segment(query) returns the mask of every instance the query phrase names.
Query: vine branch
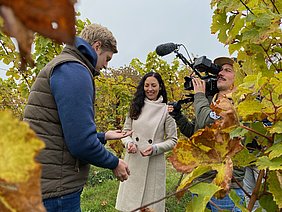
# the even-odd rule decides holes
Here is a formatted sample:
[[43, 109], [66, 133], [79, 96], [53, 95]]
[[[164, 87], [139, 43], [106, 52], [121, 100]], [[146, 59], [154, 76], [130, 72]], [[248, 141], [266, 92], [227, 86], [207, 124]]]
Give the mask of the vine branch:
[[274, 8], [277, 12], [279, 15], [280, 13], [273, 0], [270, 0], [270, 1], [272, 4]]
[[252, 207], [253, 208], [256, 201], [258, 199], [260, 186], [261, 186], [262, 180], [264, 176], [264, 170], [260, 170], [259, 173], [256, 184], [251, 196], [250, 201], [248, 205], [248, 210], [251, 211], [252, 211]]
[[254, 15], [254, 14], [248, 6], [241, 0], [240, 1], [246, 8], [250, 13]]
[[0, 40], [0, 43], [6, 54], [7, 55], [9, 55], [9, 53], [4, 44], [2, 40]]
[[240, 127], [252, 132], [260, 136], [266, 138], [271, 144], [272, 142], [272, 137], [269, 137], [256, 131], [253, 129], [246, 126], [242, 126], [244, 125], [240, 126]]
[[270, 56], [267, 51], [262, 45], [263, 44], [259, 44], [259, 46], [261, 46], [268, 58], [271, 64], [274, 66], [275, 70], [279, 71], [278, 70], [278, 69], [274, 63], [273, 62]]
[[[172, 193], [160, 199], [155, 201], [142, 206], [131, 211], [131, 212], [135, 212], [146, 208], [151, 205], [155, 204], [164, 200], [172, 196], [174, 196], [179, 193], [187, 191], [187, 190], [193, 186], [194, 186], [211, 178], [215, 176], [210, 176], [200, 181], [197, 181], [197, 182], [186, 187], [178, 191]], [[213, 204], [212, 201], [211, 204]]]

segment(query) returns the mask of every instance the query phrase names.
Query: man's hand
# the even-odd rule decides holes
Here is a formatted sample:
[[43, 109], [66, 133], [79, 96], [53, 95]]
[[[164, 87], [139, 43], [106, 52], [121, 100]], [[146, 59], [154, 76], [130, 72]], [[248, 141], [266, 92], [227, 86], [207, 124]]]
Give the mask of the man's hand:
[[129, 172], [128, 166], [123, 160], [119, 159], [119, 161], [118, 165], [113, 171], [114, 175], [116, 176], [118, 180], [122, 182], [128, 179], [129, 174], [130, 176], [130, 170]]
[[178, 102], [170, 102], [172, 103], [168, 103], [168, 108], [167, 106], [169, 114], [174, 118], [180, 115], [181, 115], [181, 104]]
[[110, 130], [106, 132], [105, 135], [105, 140], [118, 140], [128, 136], [132, 135], [133, 131], [132, 130], [130, 131], [114, 130]]
[[174, 109], [173, 105], [168, 105], [168, 112], [171, 113], [175, 110]]
[[205, 86], [205, 81], [200, 79], [201, 78], [193, 78], [192, 81], [194, 89], [195, 94], [196, 93], [201, 92], [205, 94], [206, 89]]

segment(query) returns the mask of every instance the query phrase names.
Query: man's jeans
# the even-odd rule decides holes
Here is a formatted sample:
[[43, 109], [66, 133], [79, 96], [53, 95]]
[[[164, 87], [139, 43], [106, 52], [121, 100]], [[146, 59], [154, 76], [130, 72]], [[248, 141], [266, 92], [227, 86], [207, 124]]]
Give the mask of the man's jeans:
[[[211, 198], [211, 201], [217, 205], [220, 209], [227, 210], [235, 212], [241, 212], [241, 210], [239, 208], [235, 207], [235, 205], [231, 199], [230, 199], [229, 195], [227, 195], [222, 199], [217, 199], [214, 197]], [[242, 189], [238, 188], [237, 189], [233, 189], [231, 190], [235, 190], [237, 194], [241, 199], [240, 204], [244, 204], [245, 193], [244, 193]], [[217, 212], [218, 210], [215, 206], [210, 203], [208, 203], [207, 206], [207, 208], [211, 210], [213, 212]]]
[[81, 212], [80, 203], [80, 197], [82, 190], [79, 190], [79, 191], [69, 194], [60, 197], [45, 199], [44, 198], [43, 203], [47, 211], [48, 212]]

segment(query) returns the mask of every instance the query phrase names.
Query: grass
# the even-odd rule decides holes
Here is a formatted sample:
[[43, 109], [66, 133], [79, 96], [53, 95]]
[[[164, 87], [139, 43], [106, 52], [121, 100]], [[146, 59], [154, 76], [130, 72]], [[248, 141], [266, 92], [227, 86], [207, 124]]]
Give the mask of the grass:
[[[81, 206], [83, 212], [118, 212], [115, 208], [115, 204], [119, 183], [113, 176], [112, 171], [92, 166], [90, 172], [88, 181], [82, 193]], [[185, 211], [186, 205], [190, 201], [191, 195], [187, 192], [182, 199], [178, 202], [175, 196], [170, 197], [166, 199], [166, 212], [178, 212]], [[166, 182], [167, 190], [167, 195], [174, 193], [180, 178], [181, 174], [177, 172], [170, 164], [167, 164], [167, 184]]]

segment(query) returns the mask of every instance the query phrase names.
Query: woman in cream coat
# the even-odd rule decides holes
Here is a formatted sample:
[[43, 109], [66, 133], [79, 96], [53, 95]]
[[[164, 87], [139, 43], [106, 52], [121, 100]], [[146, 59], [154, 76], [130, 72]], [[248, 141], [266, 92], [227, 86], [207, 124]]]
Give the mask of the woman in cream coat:
[[[157, 73], [153, 72], [148, 72], [141, 80], [138, 86], [133, 100], [131, 104], [130, 111], [124, 125], [124, 131], [133, 130], [132, 136], [121, 140], [127, 150], [125, 160], [129, 167], [130, 173], [128, 180], [120, 183], [117, 197], [116, 208], [120, 211], [130, 211], [147, 204], [160, 199], [166, 195], [166, 165], [164, 152], [171, 150], [175, 145], [177, 141], [177, 135], [176, 124], [173, 118], [167, 113], [167, 93], [161, 76]], [[148, 207], [156, 212], [165, 212], [165, 200]]]

